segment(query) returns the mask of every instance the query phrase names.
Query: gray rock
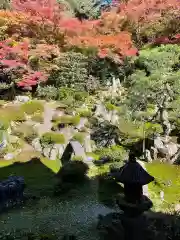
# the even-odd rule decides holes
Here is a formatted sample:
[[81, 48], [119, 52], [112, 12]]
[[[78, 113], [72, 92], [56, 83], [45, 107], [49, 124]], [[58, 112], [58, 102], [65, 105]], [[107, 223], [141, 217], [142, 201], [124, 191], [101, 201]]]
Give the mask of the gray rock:
[[52, 147], [49, 147], [43, 148], [40, 143], [39, 138], [37, 138], [33, 140], [32, 144], [35, 150], [42, 153], [43, 155], [51, 160], [55, 160], [60, 157], [61, 157], [64, 151], [65, 147], [65, 145], [63, 144], [55, 144], [52, 149]]
[[30, 101], [30, 97], [26, 96], [16, 96], [15, 98], [15, 102], [20, 102], [24, 103]]
[[95, 114], [96, 117], [101, 117], [101, 115], [104, 119], [109, 121], [110, 119], [110, 115], [103, 104], [101, 103], [100, 102], [97, 106]]
[[152, 162], [152, 159], [150, 151], [147, 149], [145, 151], [145, 160], [148, 162]]
[[58, 156], [61, 157], [65, 149], [65, 146], [67, 145], [63, 144], [55, 144], [54, 147], [57, 151], [57, 158]]
[[37, 138], [32, 141], [32, 145], [35, 150], [39, 152], [42, 152], [42, 147], [40, 143], [39, 138]]
[[85, 152], [92, 152], [91, 141], [90, 135], [87, 135], [85, 138], [84, 144]]
[[56, 159], [58, 155], [58, 150], [55, 148], [44, 148], [43, 151], [43, 155], [51, 160], [56, 160]]
[[159, 135], [154, 141], [154, 146], [161, 155], [161, 156], [169, 159], [170, 158], [176, 154], [179, 148], [177, 144], [170, 141], [170, 138], [167, 143], [167, 141], [163, 141], [163, 137], [162, 139]]
[[16, 156], [12, 153], [7, 153], [4, 157], [5, 160], [10, 160], [14, 158]]
[[162, 140], [160, 136], [157, 136], [154, 140], [154, 147], [157, 149], [163, 149], [164, 147], [164, 145]]
[[110, 116], [110, 121], [113, 123], [111, 124], [116, 124], [119, 119], [119, 117], [116, 110], [111, 111], [109, 112]]
[[167, 152], [170, 157], [176, 154], [178, 150], [178, 145], [174, 143], [171, 142], [165, 145], [165, 146], [167, 150]]

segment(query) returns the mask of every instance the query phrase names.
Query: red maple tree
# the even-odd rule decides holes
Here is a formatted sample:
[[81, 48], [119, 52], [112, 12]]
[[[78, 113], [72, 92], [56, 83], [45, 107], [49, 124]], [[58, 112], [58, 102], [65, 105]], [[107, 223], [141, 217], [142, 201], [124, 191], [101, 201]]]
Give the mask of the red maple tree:
[[146, 37], [148, 38], [162, 36], [162, 35], [166, 36], [167, 34], [171, 35], [176, 33], [180, 30], [178, 25], [180, 13], [180, 4], [179, 0], [130, 0], [125, 3], [120, 3], [116, 10], [113, 10], [107, 13], [103, 13], [101, 17], [99, 25], [101, 26], [100, 30], [102, 34], [107, 32], [109, 33], [115, 32], [117, 33], [125, 30], [131, 32], [133, 36], [137, 36], [133, 39], [136, 40]]
[[29, 45], [27, 41], [22, 42], [18, 43], [15, 42], [11, 39], [7, 39], [7, 40], [0, 42], [0, 71], [7, 74], [11, 76], [13, 82], [19, 79], [17, 83], [18, 86], [24, 87], [28, 86], [29, 87], [36, 85], [41, 81], [47, 80], [45, 74], [38, 71], [33, 71], [28, 64], [29, 50]]
[[127, 16], [128, 18], [133, 20], [134, 21], [142, 22], [153, 21], [158, 18], [165, 14], [166, 12], [171, 11], [175, 12], [180, 10], [180, 5], [179, 0], [130, 0], [125, 4], [119, 4], [118, 11], [119, 14]]
[[30, 15], [37, 18], [35, 19], [38, 20], [48, 20], [53, 22], [54, 23], [58, 24], [62, 14], [63, 9], [63, 5], [58, 4], [56, 0], [13, 0], [11, 2], [12, 8], [13, 10], [18, 11], [29, 14]]
[[99, 57], [104, 58], [102, 57], [112, 56], [113, 58], [113, 55], [117, 57], [118, 55], [119, 59], [122, 59], [126, 56], [132, 56], [137, 54], [138, 50], [134, 47], [132, 42], [131, 39], [131, 35], [127, 32], [122, 32], [116, 35], [106, 35], [78, 36], [73, 38], [69, 38], [68, 42], [66, 43], [70, 46], [73, 46], [81, 48], [87, 48], [92, 47], [97, 49]]

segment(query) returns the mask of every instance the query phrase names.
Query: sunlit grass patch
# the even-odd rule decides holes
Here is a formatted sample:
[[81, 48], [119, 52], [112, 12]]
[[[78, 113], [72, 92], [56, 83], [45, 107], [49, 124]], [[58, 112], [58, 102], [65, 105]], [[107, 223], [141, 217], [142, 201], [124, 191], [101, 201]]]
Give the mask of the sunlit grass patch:
[[164, 207], [172, 207], [170, 206], [179, 202], [176, 201], [180, 200], [180, 170], [179, 166], [173, 165], [157, 162], [152, 162], [154, 163], [146, 164], [147, 171], [153, 176], [154, 176], [158, 184], [156, 184], [153, 182], [148, 185], [149, 187], [149, 191], [154, 193], [160, 200], [160, 191], [164, 191], [164, 198], [166, 202], [164, 202]]
[[46, 158], [41, 158], [41, 162], [47, 167], [53, 171], [55, 173], [57, 173], [60, 169], [62, 165], [60, 160], [59, 159], [55, 160], [50, 160]]

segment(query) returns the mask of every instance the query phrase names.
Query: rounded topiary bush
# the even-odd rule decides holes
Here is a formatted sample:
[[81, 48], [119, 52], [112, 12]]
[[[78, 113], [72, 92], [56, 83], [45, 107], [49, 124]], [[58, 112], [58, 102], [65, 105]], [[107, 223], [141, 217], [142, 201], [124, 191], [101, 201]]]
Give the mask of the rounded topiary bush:
[[41, 113], [38, 112], [34, 114], [31, 118], [31, 120], [39, 123], [43, 123], [44, 122], [44, 118], [42, 113]]
[[28, 133], [24, 136], [24, 140], [28, 143], [31, 144], [34, 139], [38, 137], [38, 134], [34, 129]]
[[120, 169], [124, 164], [123, 160], [122, 162], [118, 162], [111, 164], [109, 168], [110, 170], [110, 172], [116, 172], [120, 170]]
[[61, 182], [76, 182], [80, 181], [84, 179], [88, 171], [88, 165], [83, 162], [78, 160], [74, 160], [64, 165], [60, 170], [57, 175]]
[[45, 86], [41, 87], [39, 86], [37, 90], [37, 94], [38, 98], [49, 100], [56, 100], [57, 98], [58, 91], [56, 87], [52, 86]]
[[57, 122], [58, 124], [62, 123], [63, 124], [67, 124], [78, 125], [80, 121], [80, 116], [68, 116], [70, 115], [59, 116], [55, 115], [52, 120], [53, 122]]
[[126, 156], [126, 152], [124, 148], [120, 146], [113, 146], [109, 148], [103, 148], [96, 150], [95, 154], [99, 155], [100, 159], [102, 159], [104, 157], [109, 157], [112, 161], [113, 162], [118, 162], [123, 161]]
[[88, 93], [86, 92], [82, 92], [78, 91], [74, 93], [74, 99], [77, 101], [85, 101], [88, 96]]
[[1, 132], [2, 130], [6, 130], [10, 127], [10, 123], [7, 119], [1, 118], [0, 123], [0, 128]]
[[87, 164], [86, 164], [82, 161], [79, 160], [81, 159], [76, 159], [74, 160], [69, 162], [62, 166], [62, 167], [57, 174], [58, 180], [59, 178], [59, 183], [55, 186], [54, 193], [57, 197], [59, 195], [67, 192], [73, 188], [75, 184], [83, 183], [86, 178], [86, 175], [89, 169]]
[[85, 140], [86, 134], [86, 133], [79, 132], [77, 133], [73, 136], [72, 140], [77, 141], [81, 144], [83, 144]]
[[22, 111], [29, 115], [31, 115], [38, 112], [42, 112], [44, 111], [44, 107], [42, 103], [40, 101], [36, 101], [34, 100], [35, 101], [30, 101], [23, 104], [21, 106]]
[[22, 122], [26, 121], [26, 117], [24, 112], [20, 109], [15, 109], [13, 110], [9, 109], [9, 112], [7, 117], [10, 121], [21, 122]]
[[89, 110], [79, 110], [78, 113], [80, 117], [88, 118], [92, 116], [92, 112]]
[[76, 161], [83, 161], [83, 157], [81, 156], [73, 156], [71, 160]]
[[32, 143], [32, 140], [36, 138], [37, 136], [38, 138], [38, 134], [37, 131], [33, 128], [34, 127], [29, 125], [23, 124], [21, 124], [21, 125], [12, 129], [12, 135], [14, 135], [18, 137], [23, 139], [29, 143]]
[[40, 140], [43, 145], [59, 144], [64, 144], [65, 142], [65, 138], [63, 134], [61, 134], [53, 132], [49, 132], [45, 133], [42, 135]]

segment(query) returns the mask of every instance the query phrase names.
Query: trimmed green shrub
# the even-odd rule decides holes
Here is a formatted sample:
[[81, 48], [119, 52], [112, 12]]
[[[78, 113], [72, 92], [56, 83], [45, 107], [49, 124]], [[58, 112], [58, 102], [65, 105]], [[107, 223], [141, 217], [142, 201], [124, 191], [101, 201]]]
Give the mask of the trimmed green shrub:
[[26, 117], [24, 113], [21, 108], [20, 108], [16, 106], [7, 106], [3, 108], [0, 108], [1, 121], [3, 118], [3, 121], [7, 122], [16, 121], [25, 121], [26, 119]]
[[23, 104], [21, 106], [22, 111], [29, 115], [31, 115], [37, 112], [42, 112], [44, 111], [44, 107], [42, 103], [38, 101], [37, 101], [33, 100], [35, 101], [30, 101]]
[[85, 101], [88, 96], [88, 93], [87, 92], [77, 91], [78, 92], [74, 92], [74, 97], [75, 101]]
[[33, 131], [31, 131], [28, 135], [27, 133], [24, 137], [24, 139], [27, 143], [31, 144], [34, 139], [38, 137], [38, 133], [33, 129]]
[[57, 111], [62, 111], [68, 108], [68, 106], [67, 105], [62, 103], [58, 103], [58, 106], [56, 108]]
[[83, 128], [79, 129], [79, 132], [83, 133], [87, 133], [89, 129], [85, 127], [81, 127]]
[[7, 130], [10, 126], [10, 121], [6, 120], [8, 119], [2, 118], [0, 120], [0, 130]]
[[78, 125], [80, 121], [80, 116], [71, 116], [66, 115], [62, 116], [54, 116], [52, 120], [53, 121], [58, 122], [56, 123], [60, 123], [69, 124]]
[[51, 121], [53, 122], [57, 122], [60, 121], [61, 118], [62, 117], [57, 114], [54, 114]]
[[105, 103], [105, 106], [108, 111], [119, 110], [119, 107], [116, 106], [110, 102], [106, 102], [108, 103]]
[[14, 128], [16, 129], [12, 129], [12, 135], [14, 135], [18, 137], [23, 139], [29, 143], [31, 143], [33, 139], [34, 139], [39, 136], [38, 135], [38, 134], [33, 127], [34, 126], [25, 125], [27, 124], [24, 124], [20, 125], [21, 126]]
[[76, 161], [83, 161], [83, 157], [81, 156], [73, 156], [71, 160]]
[[18, 122], [22, 122], [26, 120], [26, 117], [23, 111], [19, 110], [15, 111], [14, 111], [10, 113], [9, 112], [9, 117], [11, 120], [12, 121]]
[[89, 110], [79, 110], [78, 113], [80, 117], [88, 118], [92, 116], [92, 112]]
[[71, 88], [66, 87], [62, 87], [58, 89], [58, 100], [59, 100], [69, 99], [69, 97], [72, 97], [74, 92], [75, 91]]
[[89, 128], [90, 128], [90, 123], [88, 122], [87, 121], [84, 125], [84, 127]]
[[[84, 90], [86, 81], [88, 78], [88, 57], [80, 53], [74, 52], [68, 52], [64, 53], [61, 53], [59, 57], [57, 58], [55, 63], [58, 67], [58, 70], [52, 71], [50, 76], [48, 82], [58, 88], [66, 86], [69, 87], [79, 90]], [[63, 97], [59, 95], [59, 99]]]
[[61, 182], [72, 182], [72, 183], [80, 181], [84, 179], [86, 174], [87, 174], [89, 168], [88, 167], [84, 162], [80, 161], [72, 161], [63, 166], [60, 170], [57, 175]]
[[58, 89], [56, 87], [52, 86], [42, 86], [44, 87], [39, 86], [37, 90], [37, 97], [40, 98], [48, 100], [56, 100], [58, 97]]
[[118, 162], [123, 161], [126, 155], [126, 152], [124, 148], [120, 146], [113, 146], [109, 148], [102, 148], [95, 151], [95, 154], [99, 155], [100, 158], [105, 157], [110, 157], [112, 161], [116, 162], [116, 161]]
[[44, 118], [42, 114], [43, 113], [40, 113], [38, 112], [34, 114], [31, 118], [31, 120], [39, 123], [43, 123], [44, 122]]
[[79, 142], [79, 143], [83, 144], [85, 139], [86, 133], [83, 133], [79, 132], [75, 134], [72, 139]]
[[56, 133], [52, 132], [48, 132], [46, 133], [45, 133], [42, 135], [40, 140], [42, 144], [47, 145], [60, 144], [64, 144], [65, 142], [65, 138], [63, 134]]
[[114, 172], [115, 171], [119, 171], [119, 170], [124, 164], [123, 160], [122, 162], [116, 162], [112, 164], [111, 164], [109, 168], [110, 168], [110, 171]]
[[70, 107], [69, 107], [65, 109], [64, 113], [68, 115], [72, 115], [74, 111], [74, 108]]

